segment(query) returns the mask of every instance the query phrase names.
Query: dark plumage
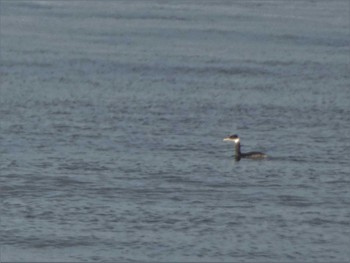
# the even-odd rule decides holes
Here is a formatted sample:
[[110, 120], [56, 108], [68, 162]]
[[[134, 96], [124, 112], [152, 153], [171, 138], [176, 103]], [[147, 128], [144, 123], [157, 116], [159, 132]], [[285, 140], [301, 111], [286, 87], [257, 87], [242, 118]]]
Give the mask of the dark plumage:
[[224, 138], [224, 141], [230, 141], [235, 143], [235, 158], [236, 160], [240, 160], [242, 158], [259, 159], [263, 159], [267, 157], [267, 155], [261, 152], [252, 152], [242, 153], [241, 151], [240, 138], [237, 136], [239, 135], [233, 134], [235, 135], [231, 135], [228, 137]]

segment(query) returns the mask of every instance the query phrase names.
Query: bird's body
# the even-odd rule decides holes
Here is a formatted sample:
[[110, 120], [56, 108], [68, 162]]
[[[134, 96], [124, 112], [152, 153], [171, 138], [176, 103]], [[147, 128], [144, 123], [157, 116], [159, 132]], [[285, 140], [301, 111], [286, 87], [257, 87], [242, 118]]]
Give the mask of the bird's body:
[[267, 155], [261, 152], [252, 152], [242, 153], [241, 151], [240, 138], [235, 134], [236, 135], [232, 135], [226, 138], [224, 138], [224, 141], [230, 141], [235, 143], [235, 158], [236, 160], [240, 160], [241, 158], [258, 159], [263, 159], [267, 157]]

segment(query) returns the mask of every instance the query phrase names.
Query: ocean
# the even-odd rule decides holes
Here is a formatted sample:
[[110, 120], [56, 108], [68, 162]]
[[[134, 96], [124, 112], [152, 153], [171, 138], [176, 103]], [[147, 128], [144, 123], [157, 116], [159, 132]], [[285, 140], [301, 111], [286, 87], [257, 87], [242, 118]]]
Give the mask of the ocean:
[[[350, 14], [349, 1], [269, 1], [265, 0], [235, 1], [158, 0], [146, 1], [16, 1], [0, 0], [0, 7], [0, 78], [0, 260], [18, 262], [129, 262], [133, 261], [162, 262], [350, 262], [350, 257]], [[233, 145], [222, 140], [230, 134], [239, 134], [243, 151], [263, 151], [269, 156], [266, 160], [247, 160], [235, 161]]]

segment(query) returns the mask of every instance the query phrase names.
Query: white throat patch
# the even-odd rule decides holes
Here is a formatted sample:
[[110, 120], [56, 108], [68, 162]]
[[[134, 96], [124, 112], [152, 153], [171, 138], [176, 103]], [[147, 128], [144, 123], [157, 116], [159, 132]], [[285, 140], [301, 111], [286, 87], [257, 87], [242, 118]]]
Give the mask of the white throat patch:
[[236, 139], [232, 140], [236, 143], [240, 142], [240, 139], [238, 138]]

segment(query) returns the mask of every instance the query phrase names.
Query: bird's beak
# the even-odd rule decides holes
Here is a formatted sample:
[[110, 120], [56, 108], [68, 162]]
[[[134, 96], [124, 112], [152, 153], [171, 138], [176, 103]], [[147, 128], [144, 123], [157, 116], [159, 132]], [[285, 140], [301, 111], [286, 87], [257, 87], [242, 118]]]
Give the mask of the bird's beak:
[[224, 138], [223, 141], [230, 141], [230, 139], [228, 138]]

